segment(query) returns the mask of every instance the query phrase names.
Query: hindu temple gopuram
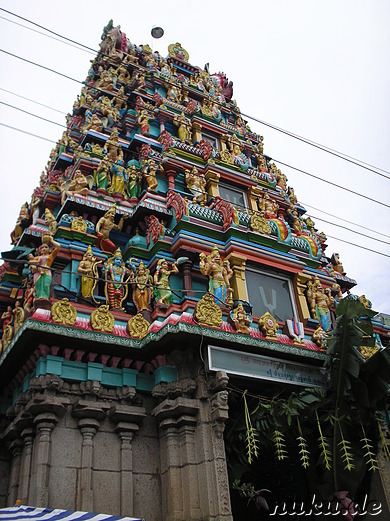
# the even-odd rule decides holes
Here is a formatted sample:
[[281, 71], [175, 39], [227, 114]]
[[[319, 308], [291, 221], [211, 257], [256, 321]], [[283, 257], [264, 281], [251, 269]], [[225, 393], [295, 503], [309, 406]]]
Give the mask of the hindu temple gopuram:
[[[266, 153], [265, 139], [252, 131], [233, 97], [233, 82], [224, 75], [191, 64], [188, 52], [178, 42], [169, 46], [166, 58], [146, 45], [134, 45], [112, 21], [104, 29], [98, 53], [67, 119], [67, 128], [52, 151], [29, 202], [23, 204], [0, 269], [0, 310], [2, 334], [0, 354], [0, 507], [14, 505], [17, 499], [24, 505], [142, 517], [147, 521], [226, 521], [261, 518], [266, 509], [310, 496], [321, 488], [336, 465], [367, 491], [384, 506], [385, 486], [376, 488], [380, 478], [368, 476], [369, 471], [386, 467], [386, 423], [368, 416], [373, 400], [374, 379], [386, 365], [378, 361], [389, 341], [390, 323], [376, 319], [367, 296], [350, 294], [356, 282], [347, 275], [338, 254], [326, 252], [326, 236], [309, 217], [286, 177]], [[342, 383], [350, 384], [348, 394], [338, 392], [336, 413], [327, 417], [324, 396], [332, 382], [326, 351], [333, 341], [337, 314], [347, 300], [360, 308], [358, 319], [373, 328], [354, 343], [354, 361]], [[360, 416], [359, 437], [366, 441], [366, 450], [354, 450], [353, 433], [340, 404], [367, 384], [368, 391], [358, 399], [369, 403]], [[363, 479], [358, 477], [358, 452], [368, 467]], [[331, 457], [334, 435], [340, 455]], [[334, 484], [334, 493], [346, 490]]]

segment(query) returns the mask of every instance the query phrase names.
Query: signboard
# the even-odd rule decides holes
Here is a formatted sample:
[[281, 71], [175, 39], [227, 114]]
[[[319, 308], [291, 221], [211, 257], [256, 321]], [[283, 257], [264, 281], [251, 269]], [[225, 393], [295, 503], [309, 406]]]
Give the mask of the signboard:
[[208, 363], [209, 369], [215, 371], [222, 370], [227, 373], [247, 377], [309, 387], [326, 387], [325, 370], [322, 368], [261, 355], [244, 352], [235, 351], [225, 348], [208, 345]]

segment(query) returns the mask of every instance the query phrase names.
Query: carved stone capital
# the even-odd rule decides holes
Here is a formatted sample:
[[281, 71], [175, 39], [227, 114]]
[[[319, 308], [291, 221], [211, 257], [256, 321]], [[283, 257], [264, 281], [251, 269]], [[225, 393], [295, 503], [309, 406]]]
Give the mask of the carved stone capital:
[[160, 423], [160, 427], [172, 426], [172, 420], [176, 426], [178, 425], [177, 420], [182, 417], [182, 422], [186, 421], [192, 423], [198, 421], [196, 420], [199, 410], [199, 405], [197, 400], [184, 398], [185, 397], [179, 397], [174, 400], [167, 399], [153, 409], [152, 414]]
[[104, 419], [106, 415], [106, 411], [101, 407], [97, 406], [96, 402], [85, 400], [80, 399], [73, 405], [72, 412], [73, 416], [80, 419], [79, 424], [84, 419], [87, 421], [91, 421], [93, 420], [98, 422]]
[[108, 415], [111, 420], [118, 425], [125, 423], [129, 425], [135, 424], [138, 431], [138, 426], [146, 416], [146, 411], [144, 407], [132, 406], [117, 404], [110, 408], [108, 412]]

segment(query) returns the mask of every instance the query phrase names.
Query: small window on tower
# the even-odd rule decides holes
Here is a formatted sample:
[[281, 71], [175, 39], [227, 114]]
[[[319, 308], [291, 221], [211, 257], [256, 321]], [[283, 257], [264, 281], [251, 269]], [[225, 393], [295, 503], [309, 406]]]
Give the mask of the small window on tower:
[[231, 203], [234, 207], [238, 207], [242, 209], [247, 209], [248, 205], [247, 203], [247, 199], [246, 195], [244, 191], [234, 187], [220, 183], [219, 184], [219, 193], [221, 198]]

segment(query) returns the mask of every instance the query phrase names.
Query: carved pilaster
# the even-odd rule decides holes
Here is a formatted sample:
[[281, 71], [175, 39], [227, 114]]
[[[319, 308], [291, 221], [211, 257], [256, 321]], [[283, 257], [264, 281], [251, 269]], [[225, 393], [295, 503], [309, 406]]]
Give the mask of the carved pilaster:
[[188, 261], [183, 262], [181, 266], [182, 266], [183, 274], [183, 284], [185, 292], [185, 296], [192, 297], [194, 297], [194, 294], [192, 286], [192, 279], [191, 275], [192, 263], [190, 260], [186, 260]]
[[305, 293], [307, 285], [307, 282], [311, 279], [310, 275], [305, 274], [301, 272], [301, 273], [296, 274], [293, 283], [294, 288], [297, 299], [298, 306], [302, 321], [305, 326], [306, 322], [310, 317], [310, 313]]
[[33, 496], [33, 505], [39, 507], [46, 507], [48, 504], [48, 487], [50, 470], [51, 436], [53, 431], [58, 421], [57, 416], [52, 413], [48, 412], [39, 414], [34, 418], [34, 423], [36, 427], [36, 448], [34, 461], [35, 471], [35, 490]]
[[208, 193], [209, 197], [218, 197], [219, 195], [219, 190], [218, 185], [220, 177], [220, 174], [209, 169], [207, 169], [205, 173], [205, 177], [207, 182], [206, 189]]
[[231, 253], [224, 259], [230, 262], [230, 266], [233, 271], [233, 276], [231, 281], [231, 285], [233, 289], [234, 299], [239, 300], [248, 301], [248, 298], [245, 280], [245, 275], [246, 257], [242, 255], [234, 253]]
[[252, 212], [254, 212], [258, 211], [258, 206], [257, 201], [259, 196], [261, 196], [262, 192], [260, 187], [256, 186], [252, 186], [248, 189], [248, 193], [249, 207]]
[[81, 459], [80, 478], [78, 481], [77, 498], [77, 502], [78, 508], [83, 511], [93, 511], [94, 505], [93, 478], [94, 442], [94, 438], [100, 426], [100, 422], [105, 418], [106, 414], [102, 408], [98, 407], [96, 403], [81, 399], [73, 405], [72, 415], [79, 419], [78, 426], [81, 432], [83, 438], [82, 443]]
[[133, 468], [133, 460], [132, 441], [134, 436], [139, 430], [139, 425], [146, 416], [146, 410], [142, 407], [122, 405], [116, 405], [109, 410], [108, 414], [111, 420], [116, 423], [115, 430], [121, 441], [120, 464], [120, 509], [121, 515], [134, 515], [134, 491]]
[[12, 461], [11, 466], [9, 486], [8, 493], [8, 504], [13, 506], [18, 498], [18, 491], [20, 475], [21, 461], [21, 457], [23, 448], [23, 444], [20, 438], [16, 438], [10, 445], [10, 449], [12, 456]]
[[27, 428], [22, 431], [21, 436], [24, 444], [22, 464], [21, 468], [20, 477], [20, 483], [18, 497], [21, 501], [23, 505], [29, 504], [29, 494], [30, 480], [32, 460], [32, 452], [34, 436], [35, 432], [33, 428]]
[[197, 400], [180, 397], [173, 400], [167, 398], [151, 412], [159, 422], [161, 442], [161, 470], [163, 509], [163, 517], [169, 521], [179, 521], [184, 519], [194, 521], [202, 520], [202, 513], [200, 506], [198, 464], [195, 446], [195, 433], [199, 408]]

